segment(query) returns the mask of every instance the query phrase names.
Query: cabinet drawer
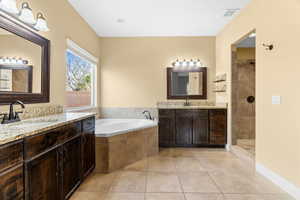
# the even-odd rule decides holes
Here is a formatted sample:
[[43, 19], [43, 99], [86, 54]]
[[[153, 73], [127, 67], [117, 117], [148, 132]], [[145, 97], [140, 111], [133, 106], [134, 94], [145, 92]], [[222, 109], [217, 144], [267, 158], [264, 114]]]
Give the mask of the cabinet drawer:
[[162, 117], [175, 117], [175, 110], [169, 109], [160, 109], [159, 112], [159, 116]]
[[199, 110], [198, 112], [198, 116], [203, 119], [208, 119], [209, 116], [208, 111], [209, 110]]
[[77, 122], [66, 126], [62, 128], [62, 135], [60, 137], [63, 142], [65, 142], [71, 139], [80, 134], [81, 134], [81, 122]]
[[18, 142], [14, 142], [1, 146], [0, 147], [0, 172], [4, 170], [14, 166], [22, 162], [23, 160], [23, 141], [16, 141]]
[[23, 170], [23, 165], [20, 165], [8, 170], [0, 174], [0, 199], [3, 200], [23, 200], [24, 198], [24, 188], [23, 179], [24, 175]]
[[95, 117], [93, 117], [83, 120], [82, 124], [83, 122], [83, 131], [87, 131], [88, 130], [96, 128], [95, 127]]
[[50, 131], [46, 133], [25, 138], [25, 159], [28, 159], [39, 154], [40, 154], [54, 146], [58, 145], [61, 140], [61, 137], [65, 137], [63, 135], [63, 130], [62, 128], [58, 128]]

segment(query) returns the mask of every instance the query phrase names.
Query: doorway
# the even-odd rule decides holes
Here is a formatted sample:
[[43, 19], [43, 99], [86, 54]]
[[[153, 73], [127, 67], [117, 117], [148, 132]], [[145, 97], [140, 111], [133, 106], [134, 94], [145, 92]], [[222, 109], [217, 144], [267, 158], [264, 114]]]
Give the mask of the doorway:
[[256, 45], [256, 34], [254, 30], [232, 46], [232, 114], [232, 144], [236, 145], [244, 150], [248, 153], [254, 158], [255, 154], [255, 116], [256, 118], [255, 109], [255, 81], [256, 79], [255, 74], [256, 61], [255, 57]]

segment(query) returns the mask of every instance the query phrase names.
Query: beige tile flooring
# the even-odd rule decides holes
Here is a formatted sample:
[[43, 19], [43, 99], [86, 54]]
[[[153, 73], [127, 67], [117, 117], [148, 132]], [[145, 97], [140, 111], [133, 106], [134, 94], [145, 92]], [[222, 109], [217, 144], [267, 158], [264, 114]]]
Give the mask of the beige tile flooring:
[[232, 154], [223, 150], [215, 149], [194, 149], [173, 148], [169, 149], [161, 149], [159, 155], [135, 163], [122, 170], [108, 174], [92, 174], [82, 185], [73, 196], [70, 200], [294, 200], [277, 187], [267, 180], [254, 172], [254, 166], [248, 166]]

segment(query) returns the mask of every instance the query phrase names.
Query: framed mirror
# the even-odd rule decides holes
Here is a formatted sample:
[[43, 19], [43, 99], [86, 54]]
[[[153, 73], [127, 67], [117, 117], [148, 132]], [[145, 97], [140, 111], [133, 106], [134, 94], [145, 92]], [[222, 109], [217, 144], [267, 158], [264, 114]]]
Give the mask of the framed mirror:
[[50, 68], [49, 64], [50, 54], [50, 41], [25, 27], [0, 14], [0, 90], [0, 104], [9, 104], [17, 100], [19, 100], [25, 103], [45, 103], [49, 102]]
[[185, 70], [176, 71], [172, 68], [167, 68], [167, 99], [188, 99], [186, 98], [193, 99], [207, 99], [207, 68], [202, 67], [196, 70], [191, 70], [183, 71]]

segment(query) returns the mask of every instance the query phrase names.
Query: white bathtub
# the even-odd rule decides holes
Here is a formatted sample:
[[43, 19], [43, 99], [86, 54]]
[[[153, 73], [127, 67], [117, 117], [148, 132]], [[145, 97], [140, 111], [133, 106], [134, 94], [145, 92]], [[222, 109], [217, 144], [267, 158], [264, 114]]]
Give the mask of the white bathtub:
[[154, 127], [158, 125], [159, 124], [155, 121], [140, 119], [98, 119], [100, 120], [96, 120], [95, 128], [97, 129], [95, 131], [96, 137], [109, 137], [117, 135], [124, 134], [130, 132], [149, 128]]

